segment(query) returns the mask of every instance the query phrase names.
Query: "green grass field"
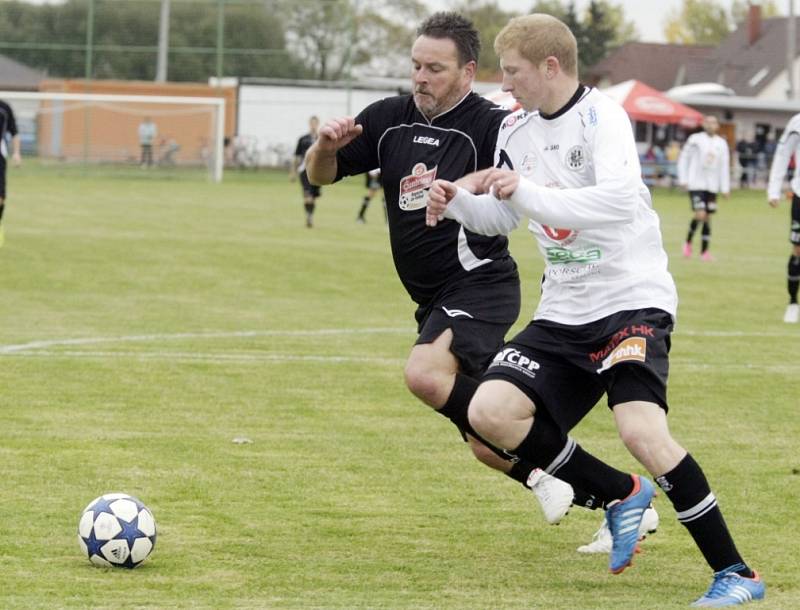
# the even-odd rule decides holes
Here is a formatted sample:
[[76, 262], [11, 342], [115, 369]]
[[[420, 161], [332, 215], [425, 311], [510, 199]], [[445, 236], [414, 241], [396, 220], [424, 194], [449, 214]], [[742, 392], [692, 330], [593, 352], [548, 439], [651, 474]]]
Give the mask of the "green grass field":
[[[32, 163], [10, 171], [2, 265], [0, 436], [0, 608], [403, 608], [652, 609], [684, 608], [707, 588], [711, 574], [664, 496], [657, 501], [662, 525], [624, 575], [609, 575], [605, 557], [576, 554], [600, 524], [601, 513], [574, 509], [559, 527], [546, 526], [533, 495], [476, 462], [451, 425], [414, 399], [403, 386], [402, 365], [415, 337], [411, 303], [394, 274], [382, 212], [374, 202], [365, 225], [355, 224], [363, 179], [323, 189], [314, 230], [304, 228], [299, 186], [277, 173], [227, 174], [223, 185], [131, 173], [128, 178], [43, 172]], [[654, 195], [681, 300], [673, 346], [670, 394], [672, 431], [704, 467], [742, 552], [767, 580], [768, 600], [754, 608], [800, 608], [798, 409], [800, 329], [780, 322], [785, 304], [788, 210], [767, 208], [763, 192], [735, 193], [714, 220], [713, 265], [678, 256], [690, 215], [686, 195], [659, 189]], [[140, 497], [155, 513], [160, 535], [152, 557], [135, 571], [96, 569], [79, 553], [75, 531], [81, 510], [95, 495], [120, 490]], [[617, 439], [604, 402], [573, 432], [586, 448], [623, 468], [640, 470]], [[532, 238], [522, 229], [511, 238], [526, 286], [520, 328], [534, 311], [541, 269]]]

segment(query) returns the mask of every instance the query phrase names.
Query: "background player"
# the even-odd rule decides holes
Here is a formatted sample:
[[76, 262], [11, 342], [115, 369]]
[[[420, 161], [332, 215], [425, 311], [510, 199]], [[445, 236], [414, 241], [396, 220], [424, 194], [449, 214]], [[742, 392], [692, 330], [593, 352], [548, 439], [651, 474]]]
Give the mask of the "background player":
[[678, 160], [678, 182], [688, 190], [692, 209], [694, 213], [683, 249], [683, 256], [690, 257], [692, 253], [692, 240], [698, 226], [702, 223], [701, 236], [701, 259], [705, 261], [714, 260], [709, 251], [711, 232], [711, 215], [717, 211], [717, 194], [721, 193], [728, 197], [730, 190], [730, 154], [727, 142], [717, 134], [719, 127], [718, 119], [712, 115], [706, 115], [703, 121], [703, 131], [691, 135], [685, 143]]
[[[792, 249], [788, 264], [787, 285], [789, 296], [789, 302], [784, 315], [784, 323], [798, 323], [800, 319], [800, 306], [798, 302], [798, 285], [800, 285], [800, 172], [795, 172], [791, 179], [790, 186], [792, 192], [790, 238]], [[784, 178], [793, 155], [796, 159], [800, 153], [800, 114], [796, 114], [789, 121], [777, 145], [770, 172], [767, 190], [768, 203], [773, 207], [777, 207], [780, 201]]]
[[604, 95], [579, 83], [577, 75], [577, 42], [568, 27], [550, 15], [536, 14], [512, 19], [494, 40], [503, 72], [503, 90], [510, 92], [524, 108], [504, 121], [497, 144], [498, 167], [461, 179], [471, 192], [439, 179], [430, 190], [427, 222], [435, 228], [443, 215], [485, 235], [506, 234], [525, 216], [546, 262], [540, 302], [532, 322], [495, 356], [469, 407], [469, 421], [483, 438], [610, 503], [605, 515], [614, 540], [608, 568], [618, 574], [629, 565], [636, 547], [636, 528], [655, 489], [648, 480], [613, 469], [583, 450], [568, 434], [606, 393], [620, 437], [629, 450], [656, 479], [715, 573], [712, 585], [694, 605], [713, 607], [764, 598], [764, 581], [746, 565], [737, 550], [701, 467], [672, 437], [667, 426], [666, 384], [671, 331], [677, 306], [677, 296], [648, 189], [644, 185], [630, 121], [623, 108]]
[[311, 116], [309, 120], [309, 132], [303, 135], [299, 138], [296, 146], [295, 153], [290, 170], [290, 180], [294, 180], [299, 173], [303, 196], [304, 208], [306, 216], [306, 225], [309, 229], [313, 227], [313, 216], [315, 209], [316, 200], [321, 194], [320, 187], [309, 182], [305, 166], [305, 155], [308, 150], [318, 138], [318, 134], [319, 120], [317, 116]]
[[4, 230], [2, 221], [6, 197], [6, 170], [8, 151], [8, 140], [10, 136], [11, 148], [11, 153], [15, 166], [21, 165], [20, 139], [13, 110], [5, 101], [0, 100], [0, 247], [4, 242]]
[[[366, 222], [365, 214], [372, 199], [382, 187], [380, 169], [375, 169], [366, 173], [366, 193], [364, 196], [357, 218], [357, 222], [364, 223]], [[387, 222], [388, 222], [388, 217], [386, 216], [385, 199], [382, 201], [384, 209], [384, 215]]]

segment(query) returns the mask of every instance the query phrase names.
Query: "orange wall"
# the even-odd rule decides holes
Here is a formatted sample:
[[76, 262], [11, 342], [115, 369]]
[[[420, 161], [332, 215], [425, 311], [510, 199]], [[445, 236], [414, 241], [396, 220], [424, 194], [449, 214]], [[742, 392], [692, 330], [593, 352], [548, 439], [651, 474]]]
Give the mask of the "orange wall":
[[[172, 138], [181, 148], [174, 157], [178, 163], [201, 163], [212, 139], [213, 121], [209, 106], [192, 106], [130, 102], [86, 105], [78, 102], [45, 102], [42, 107], [52, 109], [57, 105], [64, 111], [56, 115], [49, 111], [39, 115], [38, 136], [40, 154], [44, 156], [59, 156], [67, 160], [84, 158], [84, 145], [88, 142], [89, 149], [86, 154], [89, 159], [128, 162], [139, 159], [138, 126], [148, 115], [159, 128], [153, 153], [156, 157], [164, 150], [158, 144]], [[196, 83], [160, 83], [141, 81], [46, 80], [41, 82], [40, 91], [48, 92], [207, 97], [224, 97], [226, 101], [225, 112], [225, 136], [235, 135], [237, 92], [235, 87], [218, 88]], [[52, 150], [53, 141], [60, 141], [60, 150]]]

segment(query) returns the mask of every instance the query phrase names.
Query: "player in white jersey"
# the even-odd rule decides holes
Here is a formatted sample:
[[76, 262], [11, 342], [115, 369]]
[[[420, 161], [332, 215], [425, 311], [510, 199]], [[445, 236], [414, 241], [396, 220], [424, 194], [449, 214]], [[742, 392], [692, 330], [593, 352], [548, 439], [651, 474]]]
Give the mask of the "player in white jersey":
[[[789, 303], [783, 318], [785, 323], [798, 323], [800, 319], [800, 306], [798, 302], [798, 287], [800, 283], [800, 172], [796, 171], [791, 180], [790, 186], [792, 193], [790, 239], [792, 247], [788, 265], [788, 278], [787, 283], [789, 295]], [[777, 207], [781, 198], [783, 183], [792, 155], [800, 159], [800, 114], [796, 114], [789, 121], [778, 143], [773, 159], [768, 183], [767, 194], [769, 205], [773, 207]]]
[[691, 135], [683, 146], [678, 161], [678, 182], [688, 190], [692, 209], [694, 213], [683, 249], [683, 256], [690, 257], [692, 253], [692, 240], [698, 226], [702, 223], [701, 236], [701, 259], [705, 261], [713, 260], [709, 251], [711, 232], [711, 215], [715, 213], [717, 208], [717, 194], [722, 193], [727, 199], [730, 191], [730, 154], [727, 142], [717, 134], [719, 127], [718, 119], [712, 115], [706, 115], [703, 121], [703, 131]]
[[701, 467], [672, 437], [667, 426], [666, 387], [670, 338], [678, 298], [661, 241], [658, 219], [643, 181], [630, 122], [621, 107], [599, 92], [580, 85], [577, 76], [577, 44], [569, 28], [549, 15], [537, 14], [513, 18], [494, 40], [503, 72], [503, 87], [524, 107], [501, 124], [494, 167], [462, 178], [457, 184], [439, 179], [430, 189], [427, 222], [431, 226], [448, 217], [481, 234], [506, 234], [526, 216], [546, 262], [541, 301], [532, 322], [495, 356], [469, 406], [469, 422], [484, 439], [607, 501], [606, 517], [613, 541], [609, 567], [614, 574], [626, 569], [636, 549], [636, 527], [655, 490], [646, 478], [616, 470], [587, 453], [567, 434], [606, 393], [621, 439], [632, 454], [650, 471], [676, 509], [679, 521], [687, 528], [715, 574], [711, 588], [694, 603], [701, 607], [734, 604], [764, 597], [764, 581], [740, 557]]

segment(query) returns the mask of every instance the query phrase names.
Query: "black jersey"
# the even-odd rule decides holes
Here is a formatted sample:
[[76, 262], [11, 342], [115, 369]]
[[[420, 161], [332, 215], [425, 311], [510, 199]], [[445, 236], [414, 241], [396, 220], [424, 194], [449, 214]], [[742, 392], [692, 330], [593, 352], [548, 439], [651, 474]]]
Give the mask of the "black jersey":
[[305, 154], [315, 141], [316, 137], [310, 133], [300, 136], [298, 140], [295, 151], [295, 156], [301, 158], [301, 162], [298, 171], [303, 171], [305, 167]]
[[[16, 136], [18, 132], [13, 112], [10, 106], [6, 102], [0, 101], [0, 142], [4, 142], [7, 134], [12, 136]], [[0, 146], [0, 154], [5, 155], [6, 146]]]
[[496, 284], [500, 275], [507, 275], [509, 284], [518, 281], [515, 264], [509, 255], [507, 238], [503, 236], [488, 237], [469, 232], [454, 220], [444, 219], [432, 229], [425, 224], [427, 192], [432, 182], [439, 178], [453, 181], [469, 173], [492, 166], [499, 125], [508, 113], [475, 93], [470, 93], [455, 107], [429, 121], [415, 106], [412, 95], [391, 97], [371, 104], [355, 118], [364, 128], [363, 134], [337, 152], [338, 179], [380, 167], [388, 216], [392, 254], [399, 277], [413, 300], [424, 310], [439, 295], [450, 290], [454, 283], [480, 285], [479, 275]]

